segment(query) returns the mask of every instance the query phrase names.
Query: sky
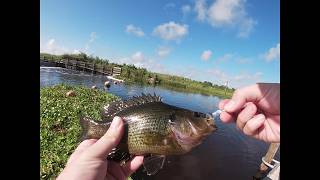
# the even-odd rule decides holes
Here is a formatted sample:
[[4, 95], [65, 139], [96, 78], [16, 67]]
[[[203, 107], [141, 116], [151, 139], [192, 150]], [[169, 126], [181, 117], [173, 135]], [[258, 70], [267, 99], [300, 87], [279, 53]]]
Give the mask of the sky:
[[259, 82], [280, 82], [280, 2], [275, 0], [172, 0], [151, 1], [147, 0], [92, 0], [88, 1], [82, 0], [40, 0], [40, 51], [54, 54], [75, 53], [85, 52], [89, 55], [97, 56], [107, 59], [111, 62], [131, 64], [154, 72], [177, 75], [201, 81], [207, 81], [220, 85], [227, 85], [234, 88], [238, 88]]

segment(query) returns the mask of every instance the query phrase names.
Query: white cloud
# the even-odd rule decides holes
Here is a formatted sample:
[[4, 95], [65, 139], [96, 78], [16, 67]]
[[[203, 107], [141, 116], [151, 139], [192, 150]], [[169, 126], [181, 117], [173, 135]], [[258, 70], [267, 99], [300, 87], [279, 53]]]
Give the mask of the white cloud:
[[164, 9], [173, 8], [175, 7], [175, 4], [171, 2], [166, 4], [165, 3]]
[[96, 32], [91, 32], [90, 34], [90, 38], [86, 45], [85, 46], [84, 50], [87, 54], [88, 49], [89, 51], [90, 46], [95, 40], [97, 37]]
[[130, 24], [131, 25], [127, 25], [126, 28], [126, 32], [129, 34], [133, 34], [139, 37], [143, 37], [145, 34], [141, 29], [141, 28], [133, 26], [135, 25]]
[[181, 9], [184, 16], [190, 12], [191, 10], [191, 6], [189, 5], [183, 5]]
[[273, 60], [279, 59], [280, 61], [280, 43], [278, 43], [276, 47], [274, 47], [270, 48], [268, 52], [266, 54], [265, 52], [264, 59], [268, 62], [269, 62]]
[[224, 54], [222, 57], [218, 57], [216, 61], [216, 62], [220, 62], [220, 63], [229, 61], [235, 56], [233, 54], [227, 53], [228, 54]]
[[171, 75], [175, 75], [183, 77], [192, 79], [197, 80], [195, 79], [199, 80], [201, 75], [203, 75], [202, 71], [197, 68], [193, 66], [185, 66], [183, 67], [176, 67], [169, 72]]
[[[56, 39], [52, 38], [47, 41], [48, 42], [43, 43], [41, 39], [40, 42], [40, 52], [42, 53], [46, 53], [58, 55], [67, 54], [80, 54], [81, 52], [81, 50], [77, 49], [70, 49], [63, 46], [57, 43]], [[91, 34], [91, 40], [90, 38], [89, 42], [93, 42], [95, 38], [95, 33]]]
[[258, 77], [263, 75], [263, 73], [262, 72], [258, 72], [253, 76]]
[[251, 58], [239, 57], [235, 59], [235, 62], [239, 64], [247, 64], [252, 62], [252, 59]]
[[89, 43], [90, 42], [91, 43], [95, 40], [97, 36], [96, 37], [96, 32], [91, 32], [90, 37]]
[[243, 10], [242, 5], [240, 2], [240, 0], [216, 0], [210, 7], [208, 10], [208, 19], [212, 26], [221, 26], [231, 24], [237, 17], [237, 15], [242, 14]]
[[50, 39], [44, 44], [40, 42], [40, 52], [44, 53], [48, 53], [52, 54], [59, 55], [67, 53], [71, 53], [73, 51], [70, 51], [66, 48], [58, 45], [56, 44], [56, 40], [52, 38], [53, 39]]
[[239, 31], [237, 35], [237, 36], [241, 38], [245, 38], [249, 36], [257, 22], [251, 18], [246, 18], [244, 19], [243, 19], [239, 25]]
[[208, 73], [217, 79], [221, 81], [226, 81], [227, 79], [227, 75], [223, 72], [221, 70], [217, 69], [213, 68], [215, 69], [212, 69], [208, 70]]
[[241, 74], [236, 76], [235, 75], [234, 80], [238, 81], [241, 80], [248, 78], [248, 76], [243, 74]]
[[73, 50], [72, 54], [78, 54], [82, 53], [78, 50], [77, 49]]
[[201, 21], [204, 21], [206, 19], [206, 15], [207, 11], [206, 13], [207, 10], [205, 0], [196, 0], [195, 5], [194, 11], [195, 10], [197, 14], [197, 19]]
[[250, 85], [256, 83], [263, 81], [261, 79], [261, 78], [263, 75], [263, 73], [262, 72], [258, 72], [251, 74], [244, 72], [243, 72], [238, 75], [231, 77], [230, 82], [231, 85], [237, 88]]
[[249, 80], [253, 80], [257, 79], [261, 76], [262, 76], [263, 73], [261, 72], [256, 72], [255, 74], [251, 74], [251, 75], [246, 73], [242, 73], [233, 77], [232, 79], [236, 81]]
[[55, 40], [56, 39], [51, 39], [47, 42], [47, 46], [50, 48], [52, 48], [54, 46]]
[[235, 26], [238, 27], [239, 31], [238, 33], [238, 37], [246, 37], [250, 34], [253, 29], [254, 25], [256, 25], [256, 21], [252, 19], [253, 18], [247, 16], [247, 13], [244, 6], [245, 2], [245, 0], [216, 0], [210, 7], [208, 11], [208, 20], [211, 25], [215, 27], [231, 26]]
[[215, 0], [211, 5], [207, 7], [204, 0], [196, 0], [195, 5], [195, 10], [197, 14], [197, 19], [201, 21], [205, 21], [209, 23], [212, 27], [217, 28], [223, 28], [227, 27], [232, 28], [236, 28], [238, 31], [237, 36], [241, 38], [248, 37], [253, 30], [255, 25], [258, 23], [248, 15], [245, 8], [245, 4], [246, 0]]
[[131, 56], [132, 61], [137, 63], [141, 63], [141, 62], [145, 61], [145, 58], [142, 52], [139, 51], [135, 53]]
[[49, 41], [43, 45], [43, 43], [40, 43], [40, 52], [45, 52], [58, 55], [63, 54], [67, 54], [65, 53], [72, 54], [78, 54], [81, 52], [88, 53], [88, 51], [90, 47], [91, 44], [95, 41], [97, 37], [96, 32], [91, 32], [89, 37], [91, 37], [85, 45], [84, 49], [69, 49], [60, 45], [57, 45], [56, 40], [54, 39], [47, 40]]
[[211, 57], [212, 53], [212, 51], [210, 50], [206, 50], [202, 53], [201, 58], [202, 60], [206, 61]]
[[229, 87], [237, 88], [260, 82], [263, 74], [262, 72], [257, 72], [252, 74], [245, 72], [240, 72], [239, 74], [235, 75], [231, 75], [226, 73], [219, 69], [214, 68], [207, 71], [208, 76], [207, 79], [209, 77], [214, 84], [218, 84], [223, 85], [227, 82], [229, 82]]
[[170, 21], [170, 22], [159, 25], [153, 30], [153, 35], [159, 36], [161, 38], [165, 40], [179, 40], [183, 37], [188, 34], [188, 26], [184, 24], [179, 24], [172, 21]]
[[170, 55], [171, 49], [167, 47], [162, 47], [164, 46], [160, 47], [157, 49], [157, 52], [158, 56], [163, 57], [167, 56], [169, 53]]
[[214, 61], [217, 63], [223, 63], [227, 62], [239, 64], [247, 64], [252, 62], [254, 60], [250, 57], [246, 57], [240, 56], [234, 53], [235, 54], [229, 53], [224, 54], [223, 56], [219, 57]]
[[153, 72], [166, 73], [168, 72], [166, 67], [160, 63], [150, 58], [145, 57], [145, 56], [141, 51], [137, 51], [129, 57], [119, 58], [118, 58], [113, 61], [119, 63], [124, 64], [122, 63], [128, 64], [132, 64], [137, 67], [144, 68], [145, 68], [148, 70]]

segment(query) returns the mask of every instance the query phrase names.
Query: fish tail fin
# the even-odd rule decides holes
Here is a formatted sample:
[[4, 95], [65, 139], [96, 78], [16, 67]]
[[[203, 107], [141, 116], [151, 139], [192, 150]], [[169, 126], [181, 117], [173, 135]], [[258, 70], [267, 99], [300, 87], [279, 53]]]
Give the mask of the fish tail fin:
[[109, 124], [111, 123], [107, 123], [96, 121], [88, 117], [82, 116], [80, 118], [81, 133], [80, 140], [81, 141], [88, 139], [100, 139], [105, 133], [109, 127]]

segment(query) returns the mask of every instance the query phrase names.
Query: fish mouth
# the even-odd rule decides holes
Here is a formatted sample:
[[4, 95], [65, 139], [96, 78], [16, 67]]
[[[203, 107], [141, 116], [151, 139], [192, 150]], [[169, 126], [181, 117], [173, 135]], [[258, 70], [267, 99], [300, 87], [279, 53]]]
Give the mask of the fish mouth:
[[217, 127], [215, 123], [213, 115], [209, 113], [206, 113], [206, 121], [207, 125], [211, 128], [208, 129], [212, 129], [210, 131], [210, 133], [213, 131], [217, 130]]
[[205, 125], [204, 126], [200, 126], [191, 121], [188, 120], [189, 125], [192, 130], [192, 131], [195, 135], [206, 136], [212, 133], [213, 131], [217, 130], [217, 127], [214, 120], [213, 116], [207, 112], [206, 117], [203, 123], [205, 123]]

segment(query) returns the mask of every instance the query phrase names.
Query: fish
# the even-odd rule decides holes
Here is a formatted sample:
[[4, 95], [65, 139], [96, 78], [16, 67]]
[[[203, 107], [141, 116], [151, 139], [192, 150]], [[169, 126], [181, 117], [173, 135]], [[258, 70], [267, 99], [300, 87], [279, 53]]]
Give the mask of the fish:
[[125, 132], [119, 144], [108, 154], [107, 159], [119, 162], [123, 164], [137, 155], [143, 155], [144, 159], [143, 166], [148, 175], [154, 175], [162, 168], [165, 161], [166, 156], [173, 155], [182, 155], [188, 153], [194, 148], [200, 145], [206, 137], [218, 129], [212, 115], [208, 113], [198, 112], [178, 107], [164, 103], [160, 96], [148, 94], [143, 94], [141, 96], [133, 97], [127, 100], [118, 100], [105, 105], [101, 111], [101, 120], [96, 120], [86, 116], [80, 117], [80, 123], [82, 130], [82, 140], [89, 139], [99, 139], [106, 133], [114, 117], [118, 116], [123, 119], [125, 126]]

